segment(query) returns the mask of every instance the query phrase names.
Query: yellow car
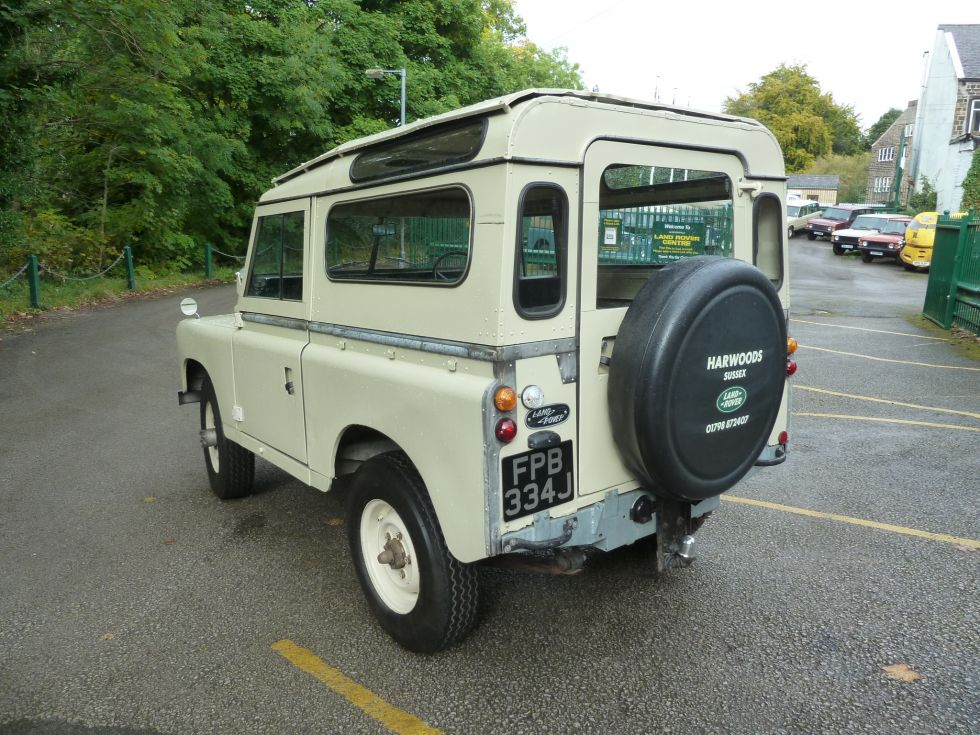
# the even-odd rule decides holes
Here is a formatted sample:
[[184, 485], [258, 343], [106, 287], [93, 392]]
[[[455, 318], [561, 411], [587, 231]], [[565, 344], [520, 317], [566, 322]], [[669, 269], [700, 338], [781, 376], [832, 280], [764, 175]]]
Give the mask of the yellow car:
[[[928, 270], [931, 263], [937, 221], [939, 216], [938, 212], [923, 212], [916, 215], [907, 227], [905, 235], [905, 244], [900, 254], [900, 261], [907, 270]], [[950, 215], [954, 218], [959, 218], [965, 216], [964, 212]]]

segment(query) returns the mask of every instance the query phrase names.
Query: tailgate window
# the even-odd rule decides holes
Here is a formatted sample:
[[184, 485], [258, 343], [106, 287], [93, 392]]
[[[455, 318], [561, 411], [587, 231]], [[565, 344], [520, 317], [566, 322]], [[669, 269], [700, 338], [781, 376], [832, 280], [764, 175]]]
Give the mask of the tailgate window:
[[712, 254], [731, 257], [733, 248], [733, 205], [731, 181], [725, 173], [711, 171], [625, 164], [610, 165], [603, 172], [599, 195], [597, 308], [627, 307], [652, 271], [677, 260], [697, 255]]

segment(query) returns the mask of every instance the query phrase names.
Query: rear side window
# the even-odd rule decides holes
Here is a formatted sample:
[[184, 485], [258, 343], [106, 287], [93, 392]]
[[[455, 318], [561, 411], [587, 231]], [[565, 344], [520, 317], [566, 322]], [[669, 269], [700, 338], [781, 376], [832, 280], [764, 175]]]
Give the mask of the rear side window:
[[259, 217], [252, 261], [245, 296], [285, 300], [302, 300], [303, 289], [304, 251], [304, 212], [290, 212]]
[[525, 189], [521, 197], [514, 296], [515, 306], [519, 314], [529, 319], [550, 317], [560, 311], [564, 300], [567, 253], [567, 200], [563, 190], [551, 184], [534, 184]]
[[756, 200], [754, 207], [753, 252], [754, 263], [767, 277], [777, 289], [781, 286], [783, 279], [782, 207], [779, 198], [771, 194], [762, 194]]
[[468, 268], [471, 250], [471, 205], [468, 193], [459, 186], [399, 196], [394, 196], [335, 205], [330, 211], [327, 221], [326, 254], [327, 275], [332, 280], [344, 280], [441, 285], [455, 285], [463, 279]]

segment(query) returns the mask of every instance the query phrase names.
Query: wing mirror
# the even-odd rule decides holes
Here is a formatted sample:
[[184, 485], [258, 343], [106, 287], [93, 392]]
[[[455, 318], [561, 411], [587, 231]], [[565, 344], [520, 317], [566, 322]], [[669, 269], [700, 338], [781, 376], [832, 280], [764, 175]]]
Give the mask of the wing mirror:
[[196, 300], [190, 297], [186, 297], [180, 303], [180, 311], [186, 316], [192, 316], [199, 319], [198, 306]]

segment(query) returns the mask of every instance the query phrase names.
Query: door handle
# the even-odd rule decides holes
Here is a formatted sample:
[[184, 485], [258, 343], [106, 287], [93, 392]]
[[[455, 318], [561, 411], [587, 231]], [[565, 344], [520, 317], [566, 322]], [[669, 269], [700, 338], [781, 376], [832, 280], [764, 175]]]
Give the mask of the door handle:
[[284, 367], [284, 377], [285, 381], [284, 388], [290, 396], [294, 395], [295, 388], [294, 383], [292, 379], [292, 370], [288, 367]]

